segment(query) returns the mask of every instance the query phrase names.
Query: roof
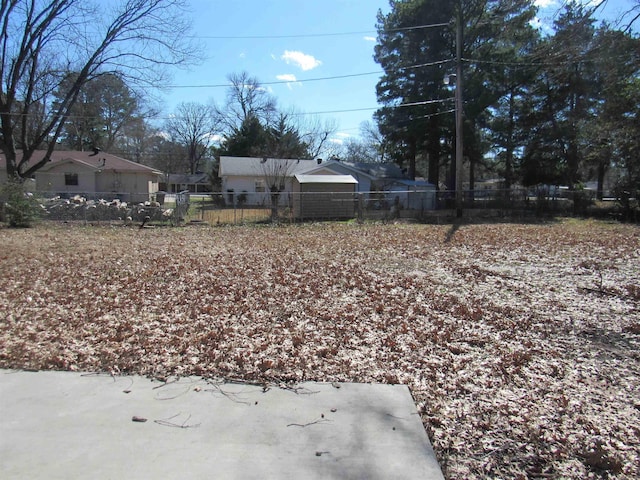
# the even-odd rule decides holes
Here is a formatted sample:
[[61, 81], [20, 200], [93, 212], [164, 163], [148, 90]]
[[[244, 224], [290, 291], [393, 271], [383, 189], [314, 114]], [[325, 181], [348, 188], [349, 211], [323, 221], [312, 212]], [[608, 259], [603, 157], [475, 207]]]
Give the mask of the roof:
[[210, 184], [210, 179], [208, 173], [197, 173], [195, 174], [167, 174], [168, 183], [177, 184]]
[[349, 175], [307, 175], [299, 174], [295, 176], [296, 180], [301, 184], [308, 184], [312, 183], [319, 184], [357, 184], [358, 182], [353, 176]]
[[285, 159], [250, 157], [240, 157], [220, 156], [219, 177], [228, 176], [261, 176], [278, 170], [284, 173], [284, 176], [291, 177], [297, 174], [305, 173], [318, 166], [317, 160], [299, 159]]
[[[96, 170], [156, 174], [162, 174], [159, 170], [108, 153], [102, 152], [97, 153], [84, 151], [53, 150], [50, 159], [50, 163], [47, 164], [40, 170], [45, 171], [65, 162], [74, 162]], [[36, 150], [33, 155], [29, 163], [32, 164], [42, 159], [47, 152], [44, 150]], [[6, 159], [4, 153], [0, 153], [0, 169], [6, 169]], [[17, 151], [17, 160], [20, 161], [22, 157], [22, 151]]]
[[337, 160], [329, 160], [318, 165], [313, 169], [314, 171], [326, 168], [352, 172], [358, 175], [365, 175], [373, 180], [378, 179], [406, 179], [406, 176], [398, 165], [391, 163], [374, 163], [352, 162]]
[[418, 180], [420, 179], [413, 180], [403, 179], [399, 179], [395, 181], [396, 184], [403, 185], [409, 187], [409, 186], [414, 187], [422, 187], [435, 188], [435, 185], [424, 180]]
[[375, 163], [353, 162], [341, 162], [348, 166], [366, 173], [374, 177], [379, 178], [402, 179], [407, 178], [404, 172], [397, 164], [391, 163]]

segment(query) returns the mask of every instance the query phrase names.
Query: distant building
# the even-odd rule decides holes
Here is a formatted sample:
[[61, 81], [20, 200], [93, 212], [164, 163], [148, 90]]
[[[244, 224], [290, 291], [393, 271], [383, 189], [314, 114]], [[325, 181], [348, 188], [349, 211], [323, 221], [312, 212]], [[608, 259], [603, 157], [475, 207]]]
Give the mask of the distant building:
[[[162, 172], [147, 166], [110, 154], [102, 152], [92, 152], [64, 151], [53, 151], [49, 162], [35, 173], [35, 190], [39, 193], [65, 196], [80, 195], [106, 199], [119, 198], [125, 201], [140, 202], [152, 199], [158, 190]], [[6, 159], [4, 154], [0, 154], [0, 179], [7, 179]], [[34, 153], [31, 161], [35, 163], [43, 158], [46, 152], [42, 150]], [[21, 152], [17, 160], [20, 161]]]
[[[316, 195], [318, 201], [326, 201], [328, 192], [334, 191], [344, 196], [345, 190], [363, 194], [367, 203], [378, 202], [382, 206], [396, 204], [397, 208], [420, 210], [435, 208], [435, 186], [423, 180], [410, 180], [396, 164], [358, 163], [334, 160], [324, 162], [320, 160], [280, 159], [249, 157], [235, 157], [221, 156], [219, 174], [222, 184], [222, 193], [228, 203], [234, 203], [240, 194], [247, 205], [269, 205], [270, 195], [268, 183], [272, 182], [274, 173], [279, 172], [281, 182], [280, 203], [286, 203], [293, 198], [292, 193], [311, 193], [311, 190], [320, 189], [324, 195]], [[302, 215], [311, 211], [308, 202], [302, 209], [297, 205], [298, 213]], [[308, 178], [315, 175], [325, 177], [321, 182]], [[327, 209], [317, 206], [316, 211], [323, 212]], [[335, 181], [331, 183], [331, 176], [335, 176]], [[347, 177], [354, 181], [346, 181]]]
[[212, 190], [212, 183], [209, 174], [200, 172], [195, 174], [166, 174], [163, 178], [159, 185], [159, 190], [169, 193], [177, 193], [183, 191], [188, 191], [191, 193], [210, 193]]
[[277, 180], [282, 183], [280, 193], [281, 201], [286, 201], [287, 194], [293, 192], [293, 177], [297, 174], [303, 174], [317, 166], [317, 160], [299, 159], [287, 159], [248, 157], [239, 157], [221, 156], [218, 174], [222, 183], [222, 193], [229, 203], [233, 203], [233, 199], [245, 194], [245, 200], [248, 205], [270, 205], [270, 198], [269, 183]]

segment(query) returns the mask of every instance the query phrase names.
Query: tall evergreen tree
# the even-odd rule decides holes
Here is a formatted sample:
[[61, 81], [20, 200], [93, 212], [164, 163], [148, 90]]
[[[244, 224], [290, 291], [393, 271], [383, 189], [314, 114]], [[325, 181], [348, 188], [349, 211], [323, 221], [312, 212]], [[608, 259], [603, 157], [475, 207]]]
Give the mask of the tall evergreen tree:
[[248, 116], [242, 123], [239, 128], [224, 136], [221, 145], [221, 154], [226, 155], [240, 157], [254, 157], [269, 156], [266, 152], [267, 146], [267, 133], [265, 128], [257, 117], [253, 116]]
[[568, 2], [564, 10], [554, 24], [555, 33], [541, 44], [538, 59], [544, 66], [530, 96], [528, 122], [530, 137], [525, 156], [525, 184], [544, 183], [566, 184], [572, 188], [581, 180], [580, 173], [581, 156], [580, 133], [583, 126], [594, 118], [594, 96], [597, 91], [597, 82], [594, 58], [596, 54], [594, 18], [591, 11], [577, 2]]
[[536, 13], [531, 0], [459, 0], [455, 2], [438, 2], [434, 0], [391, 0], [391, 12], [387, 15], [378, 14], [378, 43], [374, 58], [386, 71], [377, 86], [378, 99], [383, 105], [376, 114], [381, 132], [393, 143], [401, 147], [396, 155], [409, 159], [409, 171], [413, 173], [415, 166], [415, 157], [421, 153], [429, 159], [429, 181], [437, 183], [441, 176], [439, 170], [440, 160], [452, 152], [445, 146], [454, 144], [453, 115], [443, 115], [452, 110], [453, 103], [444, 101], [453, 94], [442, 85], [445, 76], [454, 71], [456, 46], [457, 11], [461, 12], [464, 43], [462, 47], [464, 67], [465, 153], [470, 160], [471, 180], [473, 185], [473, 168], [484, 156], [485, 150], [489, 148], [482, 134], [488, 120], [487, 113], [513, 86], [504, 80], [504, 61], [512, 62], [524, 54], [536, 36], [530, 23]]
[[309, 158], [309, 154], [307, 144], [303, 142], [297, 129], [289, 123], [288, 118], [286, 114], [280, 113], [274, 125], [267, 129], [267, 150], [271, 157], [287, 159], [298, 158]]
[[428, 179], [435, 184], [439, 184], [439, 165], [442, 154], [441, 138], [452, 129], [453, 115], [439, 117], [443, 110], [452, 108], [451, 93], [444, 87], [443, 80], [452, 70], [452, 47], [454, 40], [448, 25], [454, 15], [455, 4], [451, 2], [438, 2], [431, 0], [391, 0], [391, 13], [385, 15], [378, 13], [378, 43], [375, 48], [374, 60], [381, 65], [385, 72], [377, 85], [378, 100], [382, 105], [375, 115], [380, 131], [389, 142], [395, 146], [389, 153], [396, 162], [402, 165], [406, 162], [410, 177], [416, 177], [416, 156], [421, 152], [429, 157]]
[[[132, 125], [143, 115], [137, 95], [132, 91], [121, 77], [115, 74], [105, 74], [96, 77], [86, 84], [80, 91], [75, 105], [71, 108], [69, 117], [65, 124], [61, 135], [62, 143], [68, 148], [81, 151], [97, 147], [107, 151], [112, 151], [117, 145], [128, 125]], [[60, 96], [69, 88], [67, 84], [75, 81], [76, 74], [71, 74], [65, 79], [57, 90], [58, 102], [64, 101]]]
[[640, 39], [618, 30], [612, 30], [606, 24], [597, 29], [595, 38], [594, 57], [596, 83], [592, 104], [593, 114], [581, 132], [581, 144], [583, 148], [584, 162], [583, 169], [588, 178], [597, 180], [597, 196], [602, 199], [605, 175], [612, 165], [616, 166], [626, 173], [635, 169], [633, 165], [640, 162], [637, 153], [640, 149], [638, 126], [640, 107]]

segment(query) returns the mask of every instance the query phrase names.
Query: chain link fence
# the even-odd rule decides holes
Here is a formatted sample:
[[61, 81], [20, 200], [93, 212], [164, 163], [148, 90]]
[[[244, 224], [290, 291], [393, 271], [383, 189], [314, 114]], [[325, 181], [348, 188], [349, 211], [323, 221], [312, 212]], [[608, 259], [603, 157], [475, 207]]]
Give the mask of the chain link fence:
[[[199, 220], [212, 224], [235, 224], [276, 221], [292, 223], [313, 220], [370, 220], [387, 221], [397, 219], [407, 219], [436, 223], [456, 216], [455, 191], [434, 191], [397, 190], [348, 193], [336, 192], [281, 193], [274, 196], [266, 195], [261, 202], [249, 204], [246, 199], [254, 196], [244, 192], [239, 194], [230, 192], [209, 195], [194, 203], [197, 207], [192, 212]], [[477, 190], [464, 192], [462, 205], [465, 217], [514, 217], [518, 218], [554, 215], [592, 215], [597, 192], [586, 190], [576, 191], [550, 188], [514, 189], [506, 190]], [[616, 210], [616, 202], [611, 199], [604, 208], [599, 207], [604, 213]]]
[[[155, 193], [146, 202], [130, 201], [131, 198], [140, 198], [138, 194], [116, 193], [71, 193], [63, 195], [33, 192], [41, 207], [41, 219], [70, 222], [178, 225], [188, 222], [193, 223], [203, 222], [212, 225], [281, 222], [298, 222], [324, 220], [388, 221], [402, 219], [430, 222], [445, 221], [456, 216], [455, 192], [428, 190], [394, 190], [362, 192], [284, 192], [259, 196], [245, 192], [235, 193], [190, 194], [186, 191], [177, 194]], [[464, 217], [531, 217], [549, 215], [593, 215], [596, 202], [596, 192], [588, 190], [571, 191], [555, 188], [539, 188], [532, 189], [514, 188], [507, 190], [477, 190], [464, 192], [462, 209]], [[602, 216], [616, 217], [619, 203], [612, 198], [605, 209], [599, 206]], [[258, 202], [248, 203], [247, 198], [261, 198]]]

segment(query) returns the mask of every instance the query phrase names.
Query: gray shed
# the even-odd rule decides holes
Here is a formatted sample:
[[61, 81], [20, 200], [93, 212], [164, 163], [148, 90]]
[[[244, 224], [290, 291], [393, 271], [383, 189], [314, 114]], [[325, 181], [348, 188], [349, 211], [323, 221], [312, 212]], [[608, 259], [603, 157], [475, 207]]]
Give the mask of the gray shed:
[[327, 218], [354, 218], [356, 210], [356, 197], [357, 181], [352, 175], [310, 175], [298, 174], [294, 176], [293, 189], [293, 208], [295, 217], [308, 219]]

